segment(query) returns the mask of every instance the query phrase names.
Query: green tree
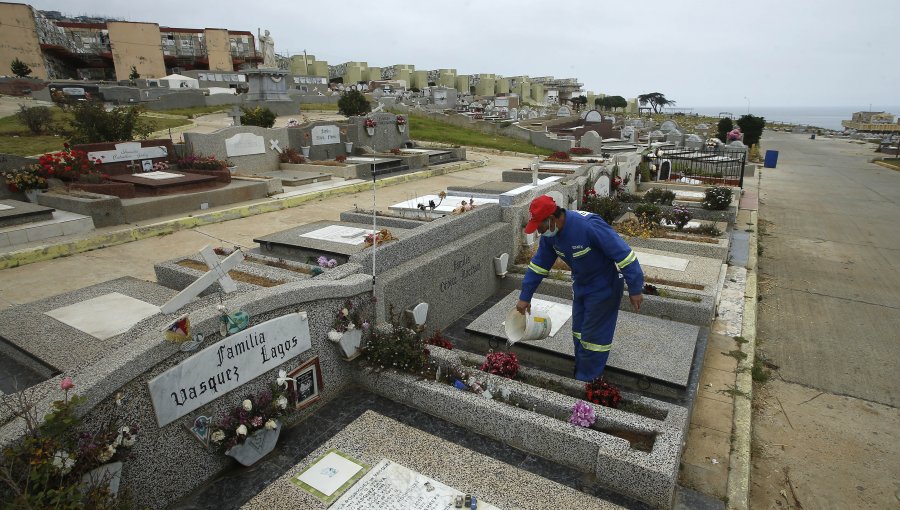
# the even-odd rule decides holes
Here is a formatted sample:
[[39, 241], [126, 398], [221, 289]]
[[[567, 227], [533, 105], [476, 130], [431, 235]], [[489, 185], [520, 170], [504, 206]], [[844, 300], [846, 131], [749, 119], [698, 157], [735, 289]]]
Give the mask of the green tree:
[[668, 106], [676, 106], [676, 101], [667, 99], [662, 93], [656, 92], [639, 95], [638, 98], [640, 105], [644, 106], [649, 104], [655, 113], [659, 113], [659, 109]]
[[70, 130], [64, 130], [64, 134], [68, 136], [70, 143], [77, 144], [129, 141], [138, 138], [146, 139], [152, 131], [151, 125], [141, 118], [142, 108], [138, 107], [115, 107], [108, 112], [101, 101], [82, 101], [66, 107], [71, 115]]
[[133, 82], [138, 79], [139, 79], [141, 75], [137, 72], [136, 66], [131, 66], [131, 70], [129, 76], [129, 80]]
[[270, 128], [275, 124], [276, 114], [268, 108], [263, 108], [258, 106], [252, 109], [250, 108], [242, 107], [241, 109], [243, 113], [241, 120], [241, 125], [253, 126], [257, 126], [266, 128]]
[[28, 107], [24, 105], [20, 105], [20, 110], [16, 115], [17, 119], [30, 130], [32, 134], [40, 134], [48, 129], [53, 117], [50, 107], [39, 106], [33, 107]]
[[20, 78], [24, 78], [31, 74], [32, 72], [31, 68], [17, 57], [12, 62], [10, 66], [11, 71], [13, 75]]
[[731, 118], [727, 117], [723, 117], [718, 121], [717, 128], [717, 137], [723, 142], [727, 142], [727, 133], [733, 130], [734, 126]]
[[599, 98], [595, 98], [594, 103], [595, 108], [597, 109], [601, 109], [605, 108], [606, 98], [604, 97], [597, 97]]
[[620, 96], [607, 96], [606, 98], [608, 107], [613, 109], [618, 108], [623, 108], [627, 107], [628, 103], [624, 97]]
[[348, 117], [353, 116], [363, 115], [371, 111], [371, 104], [360, 91], [355, 90], [351, 90], [344, 93], [338, 101], [338, 108], [340, 113]]
[[765, 125], [765, 120], [763, 117], [759, 117], [749, 114], [747, 114], [739, 118], [736, 123], [740, 127], [743, 134], [743, 143], [748, 146], [758, 145]]

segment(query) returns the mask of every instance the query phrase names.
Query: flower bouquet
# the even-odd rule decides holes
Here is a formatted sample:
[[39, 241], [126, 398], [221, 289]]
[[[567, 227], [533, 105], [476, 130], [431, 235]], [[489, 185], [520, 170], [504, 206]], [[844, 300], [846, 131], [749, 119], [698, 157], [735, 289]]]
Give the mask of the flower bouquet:
[[404, 116], [400, 115], [399, 114], [396, 118], [396, 122], [398, 129], [401, 133], [405, 132], [407, 122]]
[[391, 241], [396, 239], [388, 229], [382, 229], [372, 234], [367, 234], [364, 239], [364, 241], [367, 246], [371, 246], [376, 243], [379, 244], [386, 242]]
[[599, 377], [591, 382], [585, 384], [585, 399], [596, 404], [602, 405], [607, 407], [618, 408], [621, 398], [620, 392], [618, 388], [610, 384], [601, 377]]
[[572, 414], [569, 419], [569, 423], [578, 426], [587, 428], [592, 426], [596, 420], [596, 415], [593, 407], [581, 400], [579, 400], [573, 405]]
[[186, 170], [194, 169], [199, 170], [222, 170], [232, 165], [227, 161], [220, 160], [213, 156], [201, 156], [189, 155], [177, 162], [179, 169]]
[[343, 355], [346, 360], [354, 359], [360, 352], [363, 332], [368, 330], [370, 326], [369, 322], [363, 319], [358, 308], [354, 308], [352, 302], [347, 300], [343, 308], [338, 311], [331, 329], [328, 333], [328, 338], [339, 345]]
[[243, 465], [250, 466], [274, 448], [281, 430], [281, 425], [276, 419], [286, 414], [289, 402], [289, 386], [282, 371], [279, 375], [280, 384], [274, 382], [270, 388], [255, 396], [248, 396], [217, 423], [213, 427], [210, 439], [217, 449], [234, 458]]
[[515, 353], [509, 352], [490, 352], [487, 355], [484, 363], [478, 368], [482, 371], [512, 379], [515, 378], [520, 367], [518, 358]]
[[5, 178], [8, 189], [13, 192], [26, 192], [34, 190], [42, 190], [48, 187], [47, 179], [39, 175], [40, 165], [29, 165], [15, 172], [4, 173], [3, 176]]
[[45, 178], [57, 178], [66, 181], [76, 181], [85, 175], [90, 175], [99, 173], [96, 166], [103, 162], [99, 159], [90, 159], [85, 151], [77, 150], [72, 150], [68, 144], [64, 144], [64, 150], [56, 153], [48, 153], [41, 156], [38, 161], [38, 165], [36, 169], [38, 175]]
[[364, 122], [364, 125], [366, 129], [369, 136], [373, 136], [375, 132], [375, 128], [377, 125], [376, 121], [372, 118], [366, 118]]

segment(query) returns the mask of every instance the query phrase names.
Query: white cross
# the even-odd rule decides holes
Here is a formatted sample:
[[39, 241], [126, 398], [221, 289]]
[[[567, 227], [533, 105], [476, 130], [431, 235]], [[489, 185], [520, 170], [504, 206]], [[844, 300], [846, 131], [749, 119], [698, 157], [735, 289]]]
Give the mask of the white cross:
[[227, 272], [240, 264], [244, 259], [244, 255], [239, 249], [220, 262], [218, 258], [211, 247], [208, 245], [201, 249], [200, 253], [210, 270], [176, 295], [160, 308], [161, 312], [167, 314], [176, 312], [211, 285], [218, 281], [224, 292], [229, 293], [237, 290], [237, 286]]
[[276, 139], [271, 139], [269, 143], [270, 147], [270, 150], [274, 150], [279, 153], [283, 152], [282, 151], [282, 150], [279, 146], [279, 141]]

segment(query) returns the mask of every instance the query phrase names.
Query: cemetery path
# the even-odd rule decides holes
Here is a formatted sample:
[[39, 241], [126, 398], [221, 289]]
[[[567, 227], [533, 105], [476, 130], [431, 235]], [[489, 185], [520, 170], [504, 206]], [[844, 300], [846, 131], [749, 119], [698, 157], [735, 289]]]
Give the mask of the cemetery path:
[[900, 421], [898, 373], [900, 350], [896, 332], [900, 326], [900, 235], [895, 226], [900, 209], [900, 174], [869, 163], [871, 146], [830, 139], [811, 140], [805, 135], [767, 132], [762, 144], [766, 149], [780, 151], [777, 169], [763, 169], [760, 186], [759, 291], [757, 353], [777, 368], [770, 383], [754, 385], [751, 508], [894, 508], [900, 495], [896, 474], [900, 471], [900, 444], [896, 437]]

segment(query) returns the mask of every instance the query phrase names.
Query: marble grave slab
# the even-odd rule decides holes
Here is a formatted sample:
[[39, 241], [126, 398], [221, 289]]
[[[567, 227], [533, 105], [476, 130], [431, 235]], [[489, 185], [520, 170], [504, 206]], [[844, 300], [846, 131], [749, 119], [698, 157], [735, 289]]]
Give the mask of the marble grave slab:
[[61, 322], [101, 340], [104, 340], [123, 333], [142, 320], [159, 312], [159, 307], [117, 292], [113, 292], [81, 302], [47, 311], [45, 314]]
[[[698, 326], [628, 312], [619, 311], [614, 339], [607, 366], [624, 371], [662, 381], [683, 387], [687, 385], [697, 339], [700, 331]], [[466, 327], [469, 332], [506, 339], [503, 323], [508, 312], [514, 308], [520, 292], [516, 289]], [[572, 336], [572, 321], [567, 321], [556, 336], [542, 340], [517, 342], [517, 346], [524, 346], [574, 357], [574, 348]], [[571, 305], [569, 300], [538, 294], [533, 297], [542, 300]]]

